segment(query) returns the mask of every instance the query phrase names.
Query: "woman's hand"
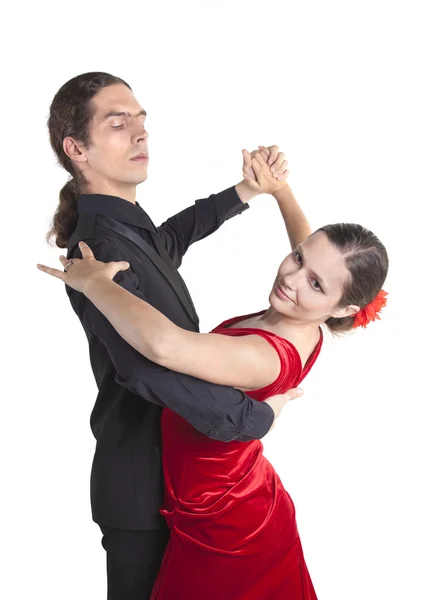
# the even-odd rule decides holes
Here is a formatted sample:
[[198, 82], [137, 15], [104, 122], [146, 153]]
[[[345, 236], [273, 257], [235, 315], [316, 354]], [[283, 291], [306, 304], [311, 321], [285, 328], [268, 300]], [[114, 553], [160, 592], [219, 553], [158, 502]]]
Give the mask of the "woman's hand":
[[96, 260], [92, 251], [88, 245], [84, 242], [80, 242], [79, 245], [83, 258], [82, 259], [76, 258], [68, 261], [66, 257], [60, 255], [60, 261], [67, 272], [65, 272], [39, 264], [36, 266], [41, 270], [56, 278], [60, 279], [70, 287], [85, 294], [89, 286], [96, 285], [102, 280], [112, 280], [118, 272], [126, 270], [130, 267], [129, 263], [125, 261], [115, 261], [106, 263]]
[[[278, 146], [273, 146], [267, 147], [259, 146], [259, 149], [250, 153], [243, 149], [243, 173], [244, 179], [250, 188], [259, 193], [267, 193], [272, 194], [276, 191], [286, 186], [285, 182], [288, 176], [289, 172], [287, 168], [288, 164], [283, 153], [279, 152]], [[258, 179], [258, 173], [260, 173], [260, 179]], [[262, 169], [266, 165], [265, 171]]]

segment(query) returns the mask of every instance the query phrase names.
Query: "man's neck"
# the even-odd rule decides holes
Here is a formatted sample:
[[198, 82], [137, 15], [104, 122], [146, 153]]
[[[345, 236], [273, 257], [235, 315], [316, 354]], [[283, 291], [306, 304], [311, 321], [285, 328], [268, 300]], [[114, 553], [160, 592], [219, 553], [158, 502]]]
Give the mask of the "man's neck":
[[98, 194], [109, 195], [119, 197], [133, 204], [136, 204], [136, 185], [124, 185], [116, 184], [109, 182], [100, 182], [94, 185], [89, 185], [86, 190], [86, 193], [93, 194]]

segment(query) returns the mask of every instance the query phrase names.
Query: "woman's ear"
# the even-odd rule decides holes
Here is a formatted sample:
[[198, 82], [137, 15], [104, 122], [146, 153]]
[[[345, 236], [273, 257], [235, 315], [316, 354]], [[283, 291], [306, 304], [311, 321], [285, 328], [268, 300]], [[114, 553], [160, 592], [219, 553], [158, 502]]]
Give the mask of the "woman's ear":
[[341, 308], [336, 309], [332, 312], [331, 317], [336, 318], [342, 318], [354, 315], [360, 311], [360, 307], [356, 305], [349, 305], [349, 306]]

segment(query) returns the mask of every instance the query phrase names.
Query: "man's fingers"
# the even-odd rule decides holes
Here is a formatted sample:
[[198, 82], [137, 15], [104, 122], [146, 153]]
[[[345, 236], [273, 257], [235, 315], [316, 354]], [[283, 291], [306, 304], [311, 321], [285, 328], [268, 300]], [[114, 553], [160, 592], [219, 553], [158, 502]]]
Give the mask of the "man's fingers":
[[57, 269], [51, 268], [41, 264], [37, 264], [37, 268], [42, 271], [65, 282], [66, 280], [66, 273], [63, 272]]
[[290, 390], [288, 390], [285, 394], [285, 395], [287, 398], [287, 400], [293, 400], [302, 396], [304, 392], [303, 389], [299, 388], [294, 388]]
[[249, 183], [249, 182], [254, 180], [254, 175], [251, 164], [253, 158], [258, 151], [254, 151], [251, 153], [243, 149], [243, 177], [245, 181]]
[[279, 153], [277, 159], [271, 168], [271, 171], [277, 174], [287, 169], [288, 165], [288, 163], [285, 159], [285, 155], [283, 153]]
[[243, 161], [244, 165], [243, 166], [243, 170], [246, 170], [251, 167], [251, 163], [252, 159], [251, 155], [247, 150], [243, 149], [242, 151], [243, 157]]
[[270, 153], [270, 155], [268, 161], [269, 166], [272, 166], [276, 160], [278, 156], [279, 152], [279, 147], [274, 145], [269, 147]]

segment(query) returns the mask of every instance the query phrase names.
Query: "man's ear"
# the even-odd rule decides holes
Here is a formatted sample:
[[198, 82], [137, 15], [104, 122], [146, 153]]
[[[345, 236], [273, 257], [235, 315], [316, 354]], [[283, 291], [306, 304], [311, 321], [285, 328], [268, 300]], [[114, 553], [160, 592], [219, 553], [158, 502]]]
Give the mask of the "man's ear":
[[71, 137], [66, 137], [63, 141], [63, 149], [65, 153], [72, 161], [82, 163], [87, 161], [87, 158], [84, 152], [82, 145], [77, 142]]
[[349, 306], [341, 308], [336, 309], [332, 312], [331, 317], [336, 318], [342, 318], [354, 315], [360, 311], [360, 307], [355, 305], [349, 305]]

